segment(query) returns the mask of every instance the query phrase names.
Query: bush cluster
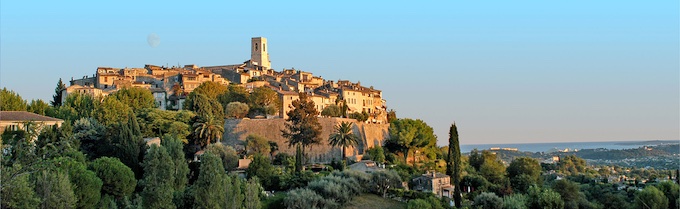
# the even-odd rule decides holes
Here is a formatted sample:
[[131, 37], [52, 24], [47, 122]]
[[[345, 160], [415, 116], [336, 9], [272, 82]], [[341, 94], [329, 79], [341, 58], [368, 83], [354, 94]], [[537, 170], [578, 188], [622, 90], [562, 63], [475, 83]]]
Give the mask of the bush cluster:
[[341, 172], [335, 171], [329, 175], [320, 179], [309, 182], [305, 188], [299, 188], [289, 191], [287, 197], [283, 200], [287, 208], [338, 208], [366, 190], [366, 188], [362, 186], [361, 182], [368, 182], [370, 179], [367, 174], [354, 171], [347, 171]]

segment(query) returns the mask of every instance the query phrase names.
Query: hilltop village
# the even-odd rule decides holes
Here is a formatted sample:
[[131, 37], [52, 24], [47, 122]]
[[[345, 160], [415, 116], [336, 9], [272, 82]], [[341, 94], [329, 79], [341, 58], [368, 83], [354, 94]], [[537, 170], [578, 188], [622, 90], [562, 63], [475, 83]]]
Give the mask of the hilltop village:
[[139, 87], [149, 89], [153, 93], [157, 108], [165, 110], [181, 110], [188, 94], [204, 82], [210, 81], [225, 85], [236, 85], [244, 87], [247, 91], [251, 91], [255, 88], [264, 86], [276, 91], [281, 101], [276, 114], [265, 116], [269, 118], [287, 118], [286, 114], [291, 108], [291, 103], [299, 98], [299, 93], [306, 93], [316, 106], [317, 112], [322, 112], [324, 108], [335, 104], [344, 103], [347, 107], [347, 113], [362, 113], [368, 116], [366, 123], [387, 124], [386, 102], [382, 96], [382, 91], [345, 80], [332, 81], [324, 79], [309, 72], [294, 69], [284, 69], [278, 72], [271, 68], [271, 62], [269, 58], [267, 39], [263, 37], [253, 37], [251, 41], [251, 59], [239, 64], [200, 67], [196, 65], [174, 66], [170, 67], [164, 66], [146, 65], [142, 68], [124, 68], [98, 67], [95, 74], [77, 79], [70, 79], [70, 85], [62, 93], [62, 99], [66, 98], [68, 94], [76, 92], [97, 96], [105, 96], [124, 88], [133, 87]]

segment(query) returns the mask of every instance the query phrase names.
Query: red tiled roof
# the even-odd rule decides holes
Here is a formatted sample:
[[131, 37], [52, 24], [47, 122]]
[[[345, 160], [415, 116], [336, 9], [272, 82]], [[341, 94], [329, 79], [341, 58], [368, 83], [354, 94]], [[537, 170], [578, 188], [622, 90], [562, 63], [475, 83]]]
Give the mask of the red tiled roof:
[[64, 121], [60, 119], [44, 116], [37, 114], [29, 112], [23, 111], [0, 111], [0, 121]]

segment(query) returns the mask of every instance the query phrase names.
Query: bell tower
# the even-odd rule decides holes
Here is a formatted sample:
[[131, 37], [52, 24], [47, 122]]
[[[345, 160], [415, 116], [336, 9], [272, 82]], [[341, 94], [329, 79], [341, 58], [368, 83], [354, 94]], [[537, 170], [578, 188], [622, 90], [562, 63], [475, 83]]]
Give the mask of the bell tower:
[[256, 65], [261, 66], [266, 69], [270, 69], [271, 67], [271, 63], [269, 59], [269, 55], [267, 49], [267, 39], [263, 37], [253, 37], [251, 40], [251, 62]]

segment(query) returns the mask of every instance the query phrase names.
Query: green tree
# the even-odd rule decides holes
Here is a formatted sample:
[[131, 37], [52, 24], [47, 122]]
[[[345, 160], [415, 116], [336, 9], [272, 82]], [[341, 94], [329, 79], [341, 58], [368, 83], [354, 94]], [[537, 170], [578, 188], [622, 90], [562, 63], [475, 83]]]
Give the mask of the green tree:
[[575, 183], [565, 179], [561, 179], [563, 180], [556, 180], [552, 187], [555, 192], [559, 193], [562, 199], [565, 203], [566, 208], [578, 208], [578, 202], [581, 197], [582, 193], [580, 193], [580, 189], [578, 185]]
[[136, 178], [141, 178], [143, 173], [142, 168], [140, 164], [140, 157], [143, 156], [146, 145], [141, 135], [141, 131], [138, 123], [135, 116], [132, 113], [128, 118], [128, 122], [124, 124], [119, 122], [118, 127], [120, 127], [120, 131], [114, 142], [117, 149], [116, 156], [126, 165], [132, 169], [135, 174]]
[[250, 113], [251, 117], [259, 115], [272, 115], [278, 112], [281, 105], [280, 99], [278, 95], [275, 91], [268, 87], [264, 86], [258, 87], [253, 89], [252, 93], [250, 93], [249, 97]]
[[244, 193], [245, 199], [243, 203], [243, 207], [246, 209], [260, 209], [261, 207], [260, 195], [262, 191], [262, 188], [258, 182], [257, 178], [251, 178], [246, 184]]
[[527, 198], [525, 195], [521, 194], [512, 194], [514, 195], [510, 195], [503, 197], [503, 209], [527, 209]]
[[[404, 160], [406, 163], [410, 152], [415, 152], [416, 149], [423, 148], [430, 146], [436, 146], [436, 138], [431, 127], [421, 120], [405, 119], [399, 119], [390, 124], [389, 133], [390, 138], [385, 142], [385, 146], [388, 150], [402, 152], [404, 156]], [[414, 154], [413, 162], [415, 163], [416, 159]]]
[[61, 78], [60, 78], [55, 89], [55, 93], [53, 96], [53, 101], [52, 99], [51, 104], [53, 107], [57, 107], [61, 106], [62, 102], [62, 95], [63, 97], [62, 91], [66, 89], [66, 85], [63, 83]]
[[382, 170], [371, 173], [371, 184], [370, 188], [375, 191], [373, 192], [382, 196], [382, 197], [386, 197], [388, 190], [402, 187], [401, 186], [401, 178], [397, 172], [393, 170]]
[[474, 205], [479, 209], [502, 209], [503, 204], [503, 200], [495, 194], [493, 193], [484, 192], [474, 198]]
[[232, 103], [230, 102], [235, 102], [248, 103], [249, 99], [249, 94], [247, 90], [244, 87], [236, 85], [229, 85], [228, 88], [228, 92], [220, 99], [220, 103], [225, 104]]
[[60, 157], [52, 161], [52, 164], [57, 166], [59, 170], [67, 172], [75, 195], [77, 200], [76, 208], [94, 208], [96, 204], [100, 201], [103, 182], [93, 171], [87, 169], [85, 164], [68, 157]]
[[36, 100], [32, 100], [27, 107], [27, 111], [30, 112], [32, 112], [41, 115], [46, 115], [47, 112], [50, 107], [47, 103], [40, 99]]
[[103, 181], [102, 190], [102, 194], [110, 195], [116, 198], [121, 199], [133, 193], [137, 183], [133, 171], [119, 160], [118, 158], [102, 157], [93, 161], [90, 165], [89, 169], [95, 172], [97, 176]]
[[174, 175], [175, 166], [170, 156], [164, 147], [160, 147], [154, 144], [149, 149], [144, 158], [143, 166], [144, 168], [144, 176], [140, 183], [143, 188], [141, 195], [143, 199], [143, 204], [145, 208], [175, 208], [175, 205], [170, 201], [173, 197], [174, 190], [173, 185], [175, 182], [173, 173]]
[[65, 100], [59, 108], [55, 109], [55, 113], [47, 114], [61, 119], [72, 121], [74, 121], [81, 118], [94, 117], [98, 106], [99, 106], [101, 101], [87, 94], [76, 93], [72, 93], [67, 96]]
[[329, 137], [329, 145], [336, 147], [342, 147], [342, 156], [343, 162], [346, 161], [346, 153], [345, 149], [348, 147], [356, 147], [358, 144], [358, 137], [354, 133], [352, 129], [353, 123], [349, 122], [342, 122], [339, 124], [334, 126], [334, 130]]
[[[288, 139], [289, 146], [295, 146], [300, 147], [301, 157], [306, 157], [305, 152], [306, 148], [315, 144], [319, 144], [321, 140], [320, 136], [322, 128], [317, 118], [318, 112], [313, 101], [307, 97], [307, 93], [299, 93], [299, 99], [292, 102], [293, 109], [287, 113], [288, 117], [284, 130], [282, 130], [282, 136]], [[301, 160], [303, 159], [297, 158]]]
[[[210, 98], [218, 100], [217, 99], [222, 95], [228, 93], [228, 89], [226, 85], [223, 85], [219, 83], [211, 81], [207, 81], [202, 83], [192, 91], [192, 93], [205, 95]], [[192, 102], [188, 100], [187, 100], [186, 102]]]
[[[247, 186], [240, 177], [234, 176], [227, 176], [225, 180], [226, 190], [225, 196], [226, 198], [225, 208], [232, 209], [241, 209], [247, 202], [244, 201], [246, 197], [243, 192], [248, 189]], [[253, 181], [257, 181], [257, 177], [250, 180]], [[252, 200], [255, 197], [247, 197]], [[247, 203], [250, 204], [257, 204], [255, 203]]]
[[677, 207], [677, 200], [680, 196], [680, 185], [673, 183], [675, 182], [669, 181], [665, 181], [656, 185], [657, 188], [664, 193], [664, 195], [668, 198], [669, 202], [669, 209]]
[[542, 189], [536, 186], [531, 186], [528, 191], [528, 205], [530, 209], [562, 209], [564, 206], [564, 202], [561, 198], [560, 194], [549, 189]]
[[259, 135], [255, 134], [251, 134], [246, 137], [246, 149], [248, 153], [249, 154], [253, 154], [258, 153], [263, 155], [267, 155], [270, 153], [271, 149], [269, 141], [265, 138]]
[[649, 186], [640, 191], [635, 193], [634, 206], [635, 208], [656, 209], [665, 209], [669, 208], [669, 203], [668, 199], [663, 192], [656, 188], [657, 187]]
[[73, 127], [73, 138], [77, 141], [79, 141], [80, 146], [80, 150], [90, 159], [95, 159], [101, 156], [110, 156], [114, 154], [115, 148], [110, 139], [105, 136], [106, 131], [106, 127], [93, 118], [82, 118], [75, 121]]
[[207, 146], [207, 145], [215, 142], [220, 139], [224, 132], [224, 126], [223, 119], [210, 116], [206, 118], [201, 117], [197, 116], [197, 121], [192, 125], [193, 129], [193, 133], [196, 138], [195, 143], [203, 147]]
[[173, 168], [171, 172], [174, 181], [172, 184], [173, 189], [177, 192], [183, 192], [187, 186], [188, 180], [188, 176], [190, 171], [188, 165], [185, 155], [183, 151], [183, 145], [181, 141], [175, 137], [166, 135], [161, 142], [162, 147], [164, 147], [168, 153], [172, 162]]
[[248, 105], [244, 103], [238, 102], [232, 102], [228, 104], [227, 104], [225, 109], [225, 113], [226, 117], [231, 118], [238, 118], [236, 119], [244, 118], [247, 114], [248, 116], [249, 110], [250, 110]]
[[380, 146], [375, 146], [375, 147], [367, 149], [366, 151], [373, 161], [380, 163], [384, 163], [385, 161], [385, 156], [384, 149]]
[[184, 110], [178, 111], [161, 110], [156, 108], [148, 108], [137, 111], [136, 115], [140, 125], [141, 132], [144, 137], [153, 137], [164, 136], [166, 133], [174, 136], [186, 143], [187, 143], [186, 138], [190, 133], [190, 124], [191, 120], [195, 115], [193, 112]]
[[531, 185], [535, 185], [539, 183], [540, 177], [541, 168], [537, 160], [531, 158], [525, 157], [521, 157], [513, 160], [510, 164], [507, 169], [508, 177], [510, 180], [512, 186], [517, 192], [525, 193]]
[[227, 187], [226, 176], [220, 158], [216, 155], [210, 152], [206, 152], [201, 157], [201, 163], [197, 180], [193, 184], [195, 203], [195, 208], [224, 208], [226, 200], [225, 196]]
[[50, 168], [33, 173], [35, 180], [35, 189], [37, 194], [42, 200], [39, 208], [75, 208], [77, 200], [70, 182], [67, 173]]
[[224, 109], [222, 104], [215, 99], [207, 96], [203, 94], [192, 92], [186, 99], [193, 101], [184, 105], [187, 110], [194, 111], [197, 116], [201, 118], [207, 118], [212, 117], [221, 120], [225, 118]]
[[257, 177], [262, 183], [264, 187], [269, 189], [277, 187], [276, 182], [271, 181], [272, 177], [276, 174], [273, 166], [269, 158], [261, 154], [258, 153], [253, 156], [253, 159], [246, 170], [246, 175], [250, 178]]
[[461, 154], [457, 129], [455, 123], [450, 127], [449, 136], [449, 144], [447, 164], [446, 174], [450, 176], [450, 181], [454, 186], [454, 202], [456, 207], [461, 207], [461, 196], [460, 183], [462, 174], [461, 161]]
[[230, 171], [236, 169], [238, 165], [239, 156], [233, 148], [229, 146], [225, 146], [221, 143], [214, 143], [216, 144], [211, 144], [207, 146], [205, 150], [206, 152], [210, 152], [218, 156], [221, 160], [223, 164], [223, 168], [227, 171]]
[[108, 96], [115, 98], [130, 107], [133, 112], [136, 112], [142, 109], [147, 108], [153, 108], [155, 105], [155, 100], [150, 90], [148, 89], [136, 87], [130, 88], [124, 88], [117, 91]]
[[0, 189], [1, 196], [0, 203], [0, 208], [23, 208], [28, 209], [37, 208], [41, 201], [41, 200], [36, 194], [34, 190], [34, 184], [30, 184], [28, 173], [23, 172], [27, 170], [17, 163], [10, 166], [4, 166], [0, 167], [2, 170], [0, 174], [2, 178], [1, 180]]
[[586, 164], [585, 160], [574, 155], [566, 155], [568, 156], [561, 157], [559, 162], [557, 164], [558, 168], [561, 172], [569, 175], [574, 174], [582, 173], [585, 172]]
[[322, 116], [333, 117], [340, 117], [342, 116], [342, 112], [341, 108], [337, 105], [331, 105], [324, 107], [321, 113]]
[[[114, 97], [106, 97], [97, 107], [93, 114], [97, 120], [104, 124], [105, 126], [112, 127], [121, 121], [128, 121], [130, 116], [133, 115], [132, 109], [127, 105]], [[111, 132], [115, 132], [117, 130], [111, 130]]]
[[25, 100], [17, 93], [12, 90], [9, 90], [5, 88], [3, 88], [0, 92], [0, 111], [26, 111], [27, 107], [27, 104]]

